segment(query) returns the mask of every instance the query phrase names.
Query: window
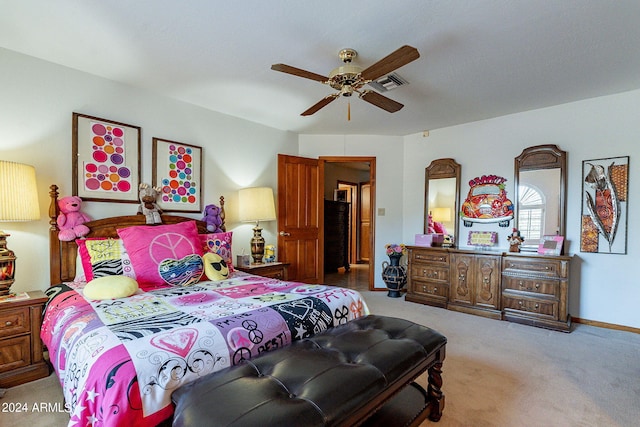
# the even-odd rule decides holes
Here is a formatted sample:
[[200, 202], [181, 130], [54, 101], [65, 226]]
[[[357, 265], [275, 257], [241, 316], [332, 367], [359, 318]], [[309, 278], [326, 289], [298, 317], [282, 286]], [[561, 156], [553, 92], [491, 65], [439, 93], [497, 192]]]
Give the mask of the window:
[[526, 240], [541, 240], [544, 228], [544, 217], [546, 202], [541, 192], [532, 186], [522, 184], [519, 188], [520, 199], [519, 200], [518, 223], [522, 237]]

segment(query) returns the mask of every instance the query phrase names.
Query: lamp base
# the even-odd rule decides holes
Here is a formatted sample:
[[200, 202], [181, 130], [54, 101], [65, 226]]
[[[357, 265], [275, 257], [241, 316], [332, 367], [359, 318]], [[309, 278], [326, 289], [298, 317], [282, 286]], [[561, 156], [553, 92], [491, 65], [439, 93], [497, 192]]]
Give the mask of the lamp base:
[[6, 238], [10, 235], [0, 231], [0, 296], [5, 296], [10, 294], [10, 288], [14, 282], [15, 266], [15, 262], [16, 258], [13, 251], [12, 251], [6, 247]]
[[255, 264], [261, 264], [263, 261], [265, 249], [265, 240], [261, 234], [262, 229], [257, 225], [253, 228], [254, 234], [251, 240], [251, 254], [253, 258]]

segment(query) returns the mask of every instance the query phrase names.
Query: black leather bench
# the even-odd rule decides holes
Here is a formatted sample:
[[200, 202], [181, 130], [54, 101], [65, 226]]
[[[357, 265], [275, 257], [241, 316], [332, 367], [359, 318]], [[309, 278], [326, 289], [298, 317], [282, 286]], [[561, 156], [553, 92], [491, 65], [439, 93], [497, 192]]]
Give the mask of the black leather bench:
[[[171, 397], [175, 406], [173, 427], [202, 426], [344, 426], [405, 425], [416, 426], [428, 416], [433, 422], [440, 419], [444, 405], [441, 370], [445, 354], [446, 338], [435, 330], [401, 319], [369, 315], [253, 359], [245, 361], [238, 365], [206, 376], [175, 391]], [[420, 375], [428, 369], [427, 391], [413, 381]]]

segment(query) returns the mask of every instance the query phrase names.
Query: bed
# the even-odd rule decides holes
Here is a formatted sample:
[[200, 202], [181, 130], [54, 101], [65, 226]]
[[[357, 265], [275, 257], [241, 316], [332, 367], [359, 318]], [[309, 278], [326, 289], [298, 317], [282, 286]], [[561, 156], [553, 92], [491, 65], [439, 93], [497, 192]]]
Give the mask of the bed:
[[[50, 194], [50, 286], [46, 293], [49, 297], [40, 334], [49, 353], [49, 358], [62, 386], [66, 407], [70, 413], [69, 426], [155, 426], [172, 417], [171, 393], [181, 386], [213, 372], [236, 365], [239, 361], [251, 358], [368, 314], [366, 303], [358, 292], [344, 288], [276, 280], [234, 271], [213, 280], [195, 280], [190, 270], [195, 253], [184, 257], [172, 246], [178, 260], [190, 258], [186, 265], [178, 265], [179, 274], [170, 276], [172, 285], [145, 280], [140, 263], [140, 254], [129, 250], [131, 241], [144, 248], [151, 248], [166, 229], [195, 248], [199, 246], [204, 256], [211, 250], [231, 265], [231, 233], [211, 233], [204, 222], [181, 216], [163, 215], [161, 225], [147, 226], [143, 215], [120, 216], [86, 222], [91, 232], [81, 240], [66, 242], [58, 240], [57, 213], [58, 188], [52, 184]], [[106, 277], [108, 281], [135, 276], [141, 287], [131, 296], [112, 299], [90, 299], [85, 296], [87, 284]], [[151, 273], [162, 275], [165, 259]], [[197, 237], [174, 230], [196, 229]], [[221, 197], [222, 218], [224, 218], [224, 201]], [[152, 244], [144, 239], [152, 235]]]

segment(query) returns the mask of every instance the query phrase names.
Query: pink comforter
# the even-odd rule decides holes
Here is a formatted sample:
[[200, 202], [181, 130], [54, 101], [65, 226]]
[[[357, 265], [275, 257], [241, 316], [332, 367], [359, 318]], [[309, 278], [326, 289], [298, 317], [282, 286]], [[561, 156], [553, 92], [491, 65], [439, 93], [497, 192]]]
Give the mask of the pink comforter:
[[369, 313], [361, 294], [349, 289], [281, 281], [235, 272], [230, 279], [217, 282], [202, 282], [194, 286], [169, 288], [139, 293], [127, 298], [101, 301], [87, 300], [82, 293], [83, 283], [68, 283], [48, 289], [50, 298], [44, 317], [41, 334], [62, 387], [66, 404], [71, 410], [69, 426], [154, 426], [172, 416], [171, 393], [180, 386], [212, 372], [231, 366], [243, 360], [274, 349]]

